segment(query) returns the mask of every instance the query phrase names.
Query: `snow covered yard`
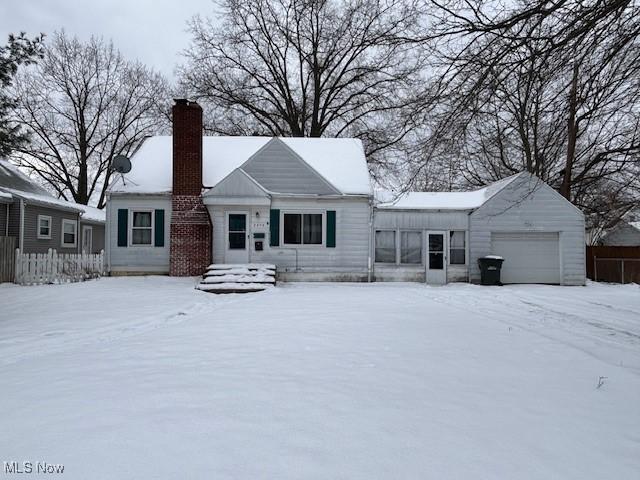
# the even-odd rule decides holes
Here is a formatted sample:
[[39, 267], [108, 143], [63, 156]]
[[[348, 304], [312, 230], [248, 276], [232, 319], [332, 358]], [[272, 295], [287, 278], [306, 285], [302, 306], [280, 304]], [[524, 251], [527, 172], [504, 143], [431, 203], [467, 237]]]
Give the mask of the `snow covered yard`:
[[640, 286], [591, 285], [581, 288], [539, 286], [483, 287], [461, 284], [435, 288], [417, 284], [290, 284], [259, 294], [218, 296], [194, 290], [197, 279], [151, 278], [108, 278], [79, 284], [34, 287], [0, 286], [0, 413], [2, 461], [42, 461], [65, 464], [64, 478], [268, 478], [423, 479], [428, 478], [637, 479], [640, 471]]

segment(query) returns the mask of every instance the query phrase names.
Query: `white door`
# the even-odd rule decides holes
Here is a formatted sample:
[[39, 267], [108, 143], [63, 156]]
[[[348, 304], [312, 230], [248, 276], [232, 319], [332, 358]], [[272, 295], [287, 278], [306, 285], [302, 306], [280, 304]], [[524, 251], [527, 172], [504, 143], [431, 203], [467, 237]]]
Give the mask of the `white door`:
[[560, 278], [559, 234], [555, 232], [494, 233], [492, 235], [492, 254], [502, 256], [504, 260], [501, 272], [501, 282], [506, 283], [535, 283], [560, 284]]
[[249, 245], [248, 216], [248, 212], [228, 212], [226, 220], [226, 242], [225, 263], [248, 263], [249, 259]]
[[426, 282], [429, 284], [436, 284], [440, 285], [446, 283], [446, 232], [442, 231], [428, 231], [426, 237], [426, 249], [427, 253], [426, 266]]
[[92, 253], [92, 226], [82, 226], [82, 253]]

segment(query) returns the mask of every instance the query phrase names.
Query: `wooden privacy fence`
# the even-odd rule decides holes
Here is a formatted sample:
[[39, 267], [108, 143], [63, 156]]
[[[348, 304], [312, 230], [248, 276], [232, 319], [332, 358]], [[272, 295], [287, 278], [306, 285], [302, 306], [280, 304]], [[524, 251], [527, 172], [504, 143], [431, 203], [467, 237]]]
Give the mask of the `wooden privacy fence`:
[[592, 280], [605, 282], [618, 283], [640, 283], [640, 247], [597, 246], [588, 246], [586, 258], [587, 277]]
[[5, 282], [14, 282], [14, 269], [15, 263], [14, 259], [15, 243], [16, 237], [0, 236], [0, 283]]
[[57, 283], [76, 282], [98, 277], [104, 274], [104, 252], [97, 254], [59, 254], [54, 250], [50, 250], [45, 254], [23, 254], [16, 248], [15, 255], [15, 283], [26, 285]]

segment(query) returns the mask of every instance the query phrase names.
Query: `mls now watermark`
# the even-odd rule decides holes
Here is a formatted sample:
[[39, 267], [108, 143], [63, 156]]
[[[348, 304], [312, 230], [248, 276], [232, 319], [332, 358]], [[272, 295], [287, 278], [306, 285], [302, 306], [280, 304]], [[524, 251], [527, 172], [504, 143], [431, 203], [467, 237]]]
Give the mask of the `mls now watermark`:
[[64, 474], [64, 465], [60, 464], [53, 464], [42, 461], [34, 462], [27, 461], [19, 462], [14, 461], [10, 462], [4, 461], [4, 474], [29, 474], [33, 473], [38, 474]]

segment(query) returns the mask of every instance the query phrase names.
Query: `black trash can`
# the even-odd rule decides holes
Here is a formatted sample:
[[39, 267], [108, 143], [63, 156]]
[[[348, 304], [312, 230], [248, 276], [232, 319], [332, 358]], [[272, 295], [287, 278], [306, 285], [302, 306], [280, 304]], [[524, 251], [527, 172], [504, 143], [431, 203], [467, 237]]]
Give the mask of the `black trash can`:
[[502, 257], [490, 255], [478, 259], [478, 264], [481, 271], [481, 285], [502, 285], [500, 278], [501, 278], [501, 267], [504, 260]]

